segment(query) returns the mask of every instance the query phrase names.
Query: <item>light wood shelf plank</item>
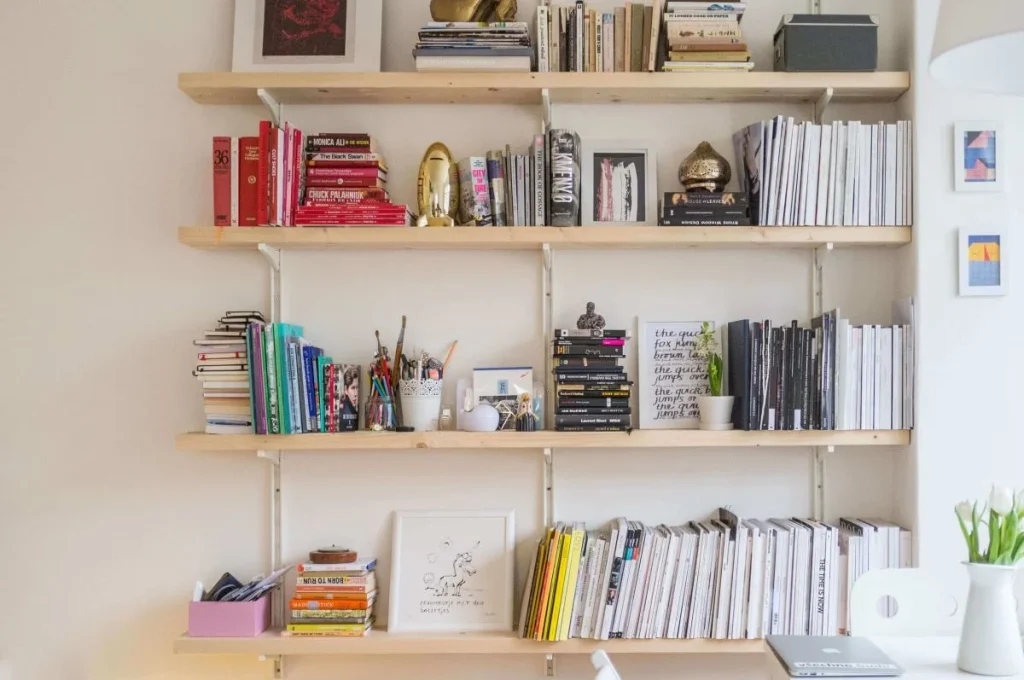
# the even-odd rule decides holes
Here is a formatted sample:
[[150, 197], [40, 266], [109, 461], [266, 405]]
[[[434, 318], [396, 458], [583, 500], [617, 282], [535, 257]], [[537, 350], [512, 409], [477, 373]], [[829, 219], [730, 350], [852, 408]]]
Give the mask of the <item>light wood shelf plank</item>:
[[833, 242], [835, 247], [895, 247], [911, 242], [911, 227], [574, 227], [467, 227], [445, 228], [385, 227], [311, 227], [289, 228], [259, 227], [182, 227], [178, 228], [178, 242], [200, 249], [236, 250], [254, 250], [262, 243], [285, 249], [377, 249], [540, 250], [545, 243], [556, 249], [749, 248], [754, 247], [787, 248], [814, 248]]
[[285, 435], [217, 435], [201, 433], [184, 433], [176, 436], [176, 449], [183, 451], [223, 451], [298, 450], [321, 451], [384, 449], [514, 449], [581, 448], [623, 449], [632, 448], [805, 447], [820, 446], [904, 446], [910, 443], [910, 433], [906, 430], [848, 431], [737, 431], [717, 432], [697, 430], [635, 430], [630, 433], [608, 432], [561, 432], [549, 431], [529, 433], [505, 432], [481, 433], [454, 431], [399, 433], [360, 431], [348, 433], [320, 433]]
[[288, 637], [272, 630], [253, 638], [194, 638], [184, 635], [174, 641], [174, 652], [180, 654], [322, 655], [390, 655], [509, 654], [522, 655], [545, 654], [589, 654], [600, 647], [612, 654], [682, 654], [765, 653], [764, 640], [571, 640], [560, 642], [541, 642], [519, 639], [510, 633], [436, 634], [392, 634], [377, 630], [364, 638]]
[[205, 72], [179, 74], [179, 89], [199, 103], [222, 105], [258, 105], [257, 89], [265, 89], [283, 104], [489, 104], [540, 105], [542, 89], [547, 89], [553, 103], [682, 103], [707, 101], [738, 102], [815, 102], [828, 87], [834, 88], [834, 101], [888, 102], [896, 100], [910, 88], [909, 72], [843, 73], [586, 73], [440, 74], [405, 72], [363, 73], [251, 73]]

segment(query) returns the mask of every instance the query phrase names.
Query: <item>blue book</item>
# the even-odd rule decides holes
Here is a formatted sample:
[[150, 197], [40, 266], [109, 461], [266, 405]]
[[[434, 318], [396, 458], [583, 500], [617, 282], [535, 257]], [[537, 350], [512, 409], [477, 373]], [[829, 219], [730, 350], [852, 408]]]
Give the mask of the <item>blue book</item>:
[[289, 433], [296, 434], [302, 432], [302, 407], [300, 398], [301, 392], [299, 381], [299, 376], [301, 369], [299, 342], [292, 338], [287, 344], [288, 391], [289, 405]]

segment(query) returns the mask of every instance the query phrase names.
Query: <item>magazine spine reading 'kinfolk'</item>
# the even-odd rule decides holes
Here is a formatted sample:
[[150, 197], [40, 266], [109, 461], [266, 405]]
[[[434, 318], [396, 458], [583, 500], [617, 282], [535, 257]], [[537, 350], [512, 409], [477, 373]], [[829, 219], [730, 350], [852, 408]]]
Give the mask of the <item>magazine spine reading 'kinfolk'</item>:
[[580, 192], [581, 188], [580, 167], [580, 138], [574, 131], [562, 129], [554, 129], [549, 132], [550, 150], [550, 190], [548, 211], [550, 226], [580, 226]]

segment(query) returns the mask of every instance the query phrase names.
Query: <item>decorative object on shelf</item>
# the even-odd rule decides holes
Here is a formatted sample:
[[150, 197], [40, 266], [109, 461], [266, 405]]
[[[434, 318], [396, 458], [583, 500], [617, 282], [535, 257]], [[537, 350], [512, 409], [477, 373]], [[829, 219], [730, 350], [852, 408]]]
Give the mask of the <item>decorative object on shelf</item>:
[[[957, 664], [959, 669], [971, 673], [990, 676], [1009, 676], [1018, 674], [1024, 667], [1020, 628], [1017, 618], [1014, 584], [1017, 566], [1024, 554], [1024, 537], [1020, 525], [1024, 510], [1024, 492], [1016, 496], [1009, 488], [993, 486], [987, 507], [978, 508], [978, 502], [961, 501], [955, 508], [957, 519], [968, 550], [968, 561], [964, 563], [968, 571], [970, 585], [960, 640]], [[988, 538], [988, 546], [983, 546], [982, 526]]]
[[959, 295], [964, 296], [1001, 296], [1007, 294], [1007, 267], [1008, 261], [1007, 238], [1006, 229], [993, 227], [991, 228], [960, 228], [959, 233]]
[[439, 415], [441, 407], [443, 380], [427, 379], [423, 380], [415, 379], [408, 379], [399, 381], [399, 391], [402, 408], [403, 425], [411, 427], [418, 432], [439, 430]]
[[497, 430], [514, 430], [519, 408], [519, 396], [532, 390], [533, 380], [533, 369], [529, 367], [499, 367], [497, 368], [476, 368], [473, 372], [473, 393], [476, 406], [486, 402], [498, 411], [500, 420]]
[[1003, 190], [1003, 171], [998, 164], [1003, 161], [1000, 149], [1002, 134], [1002, 123], [995, 121], [972, 121], [954, 123], [954, 147], [955, 155], [954, 176], [955, 190], [966, 192], [999, 192]]
[[440, 142], [435, 142], [427, 148], [419, 168], [417, 184], [417, 196], [419, 215], [416, 226], [455, 226], [455, 219], [459, 202], [459, 182], [456, 165], [452, 155], [446, 145]]
[[531, 397], [529, 393], [524, 393], [520, 396], [518, 411], [515, 424], [515, 430], [518, 432], [535, 432], [538, 428], [538, 420], [533, 408]]
[[566, 129], [551, 129], [548, 134], [548, 144], [550, 151], [550, 190], [548, 210], [548, 218], [551, 226], [562, 227], [579, 226], [581, 217], [581, 175], [580, 138], [576, 132]]
[[297, 2], [293, 0], [235, 0], [234, 38], [232, 71], [353, 72], [379, 72], [381, 59], [381, 33], [383, 0], [308, 0]]
[[493, 432], [497, 430], [500, 422], [500, 417], [498, 411], [488, 403], [475, 403], [472, 388], [466, 387], [463, 392], [464, 396], [461, 411], [458, 418], [459, 428], [464, 431], [475, 432]]
[[584, 223], [604, 226], [657, 225], [657, 173], [656, 152], [647, 143], [638, 141], [594, 140], [586, 144], [582, 167], [583, 172], [582, 213]]
[[430, 9], [432, 20], [440, 22], [514, 22], [517, 11], [517, 0], [431, 0]]
[[878, 67], [878, 17], [871, 15], [845, 14], [792, 14], [783, 16], [774, 35], [774, 55], [773, 70], [781, 72], [875, 72]]
[[732, 421], [734, 397], [724, 395], [724, 363], [719, 348], [719, 340], [712, 324], [704, 321], [696, 341], [695, 356], [705, 362], [710, 395], [698, 397], [698, 404], [700, 423], [700, 429], [719, 431], [733, 429]]
[[644, 429], [694, 429], [698, 427], [700, 413], [698, 399], [707, 389], [707, 364], [697, 354], [697, 339], [700, 335], [703, 322], [675, 322], [641, 321], [639, 325], [640, 341], [639, 354], [640, 388], [639, 405], [639, 428]]
[[703, 141], [681, 163], [679, 169], [679, 180], [687, 192], [695, 191], [722, 192], [732, 177], [732, 171], [729, 162], [714, 149], [709, 142]]
[[346, 548], [342, 548], [332, 545], [332, 546], [312, 551], [309, 554], [309, 559], [312, 564], [345, 564], [355, 562], [358, 557], [357, 552]]
[[395, 430], [399, 427], [394, 405], [394, 390], [391, 379], [390, 357], [387, 348], [381, 344], [379, 331], [375, 331], [377, 350], [369, 370], [369, 377], [370, 387], [366, 407], [365, 428], [374, 431]]
[[513, 626], [514, 512], [510, 510], [438, 511], [396, 511], [394, 515], [392, 562], [388, 632], [438, 632], [511, 631]]
[[587, 302], [586, 307], [586, 312], [579, 317], [577, 321], [577, 329], [584, 330], [602, 330], [606, 327], [606, 322], [603, 316], [595, 313], [596, 306], [594, 302]]

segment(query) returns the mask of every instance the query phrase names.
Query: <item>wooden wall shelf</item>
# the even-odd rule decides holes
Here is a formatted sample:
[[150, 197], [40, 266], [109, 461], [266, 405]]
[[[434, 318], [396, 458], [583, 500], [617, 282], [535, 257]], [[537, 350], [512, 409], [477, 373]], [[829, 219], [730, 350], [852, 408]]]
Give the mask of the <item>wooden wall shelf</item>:
[[548, 90], [552, 103], [596, 104], [605, 103], [681, 103], [706, 101], [723, 102], [814, 102], [831, 86], [834, 90], [833, 101], [892, 102], [910, 89], [909, 72], [843, 73], [581, 73], [439, 74], [404, 72], [364, 73], [248, 73], [208, 72], [179, 74], [179, 89], [201, 104], [232, 105], [259, 105], [257, 89], [264, 89], [282, 104], [490, 104], [541, 105], [543, 90]]
[[334, 434], [320, 433], [285, 435], [219, 435], [200, 433], [184, 433], [176, 437], [176, 449], [183, 451], [315, 450], [320, 451], [383, 449], [467, 449], [630, 448], [797, 447], [832, 446], [904, 446], [910, 443], [910, 432], [905, 430], [849, 431], [738, 431], [716, 432], [696, 430], [636, 430], [631, 433], [607, 432], [546, 432], [524, 433], [509, 432], [479, 433], [454, 431], [409, 433], [391, 433], [364, 431]]
[[556, 249], [750, 248], [757, 247], [794, 248], [814, 248], [831, 243], [836, 247], [879, 247], [904, 245], [912, 241], [911, 227], [567, 227], [466, 227], [446, 228], [368, 227], [311, 227], [289, 228], [261, 227], [178, 227], [178, 241], [195, 248], [226, 250], [254, 250], [262, 243], [284, 249], [384, 249], [521, 250], [540, 250], [545, 243]]
[[512, 654], [521, 655], [544, 654], [589, 654], [601, 647], [611, 654], [675, 654], [764, 653], [766, 648], [763, 640], [620, 640], [601, 641], [576, 639], [560, 642], [541, 642], [519, 639], [511, 633], [439, 634], [392, 634], [382, 631], [375, 631], [363, 638], [301, 637], [284, 637], [277, 631], [272, 630], [254, 638], [194, 638], [184, 635], [174, 641], [174, 652], [181, 654], [323, 655], [407, 655], [424, 654], [431, 655]]

